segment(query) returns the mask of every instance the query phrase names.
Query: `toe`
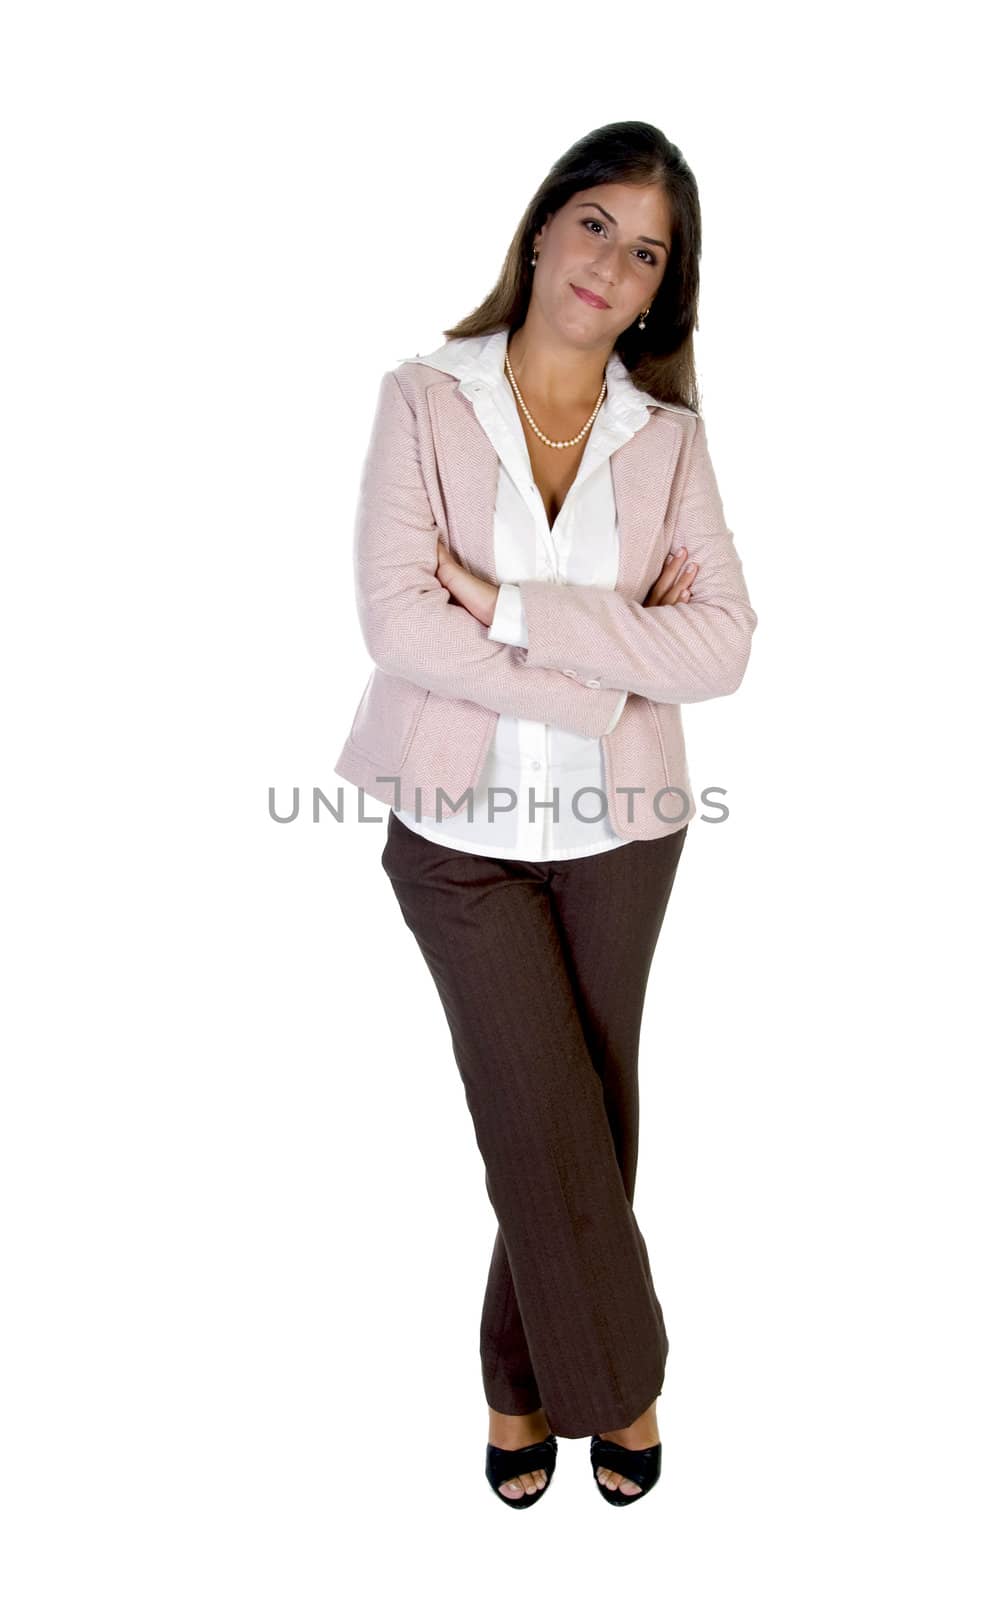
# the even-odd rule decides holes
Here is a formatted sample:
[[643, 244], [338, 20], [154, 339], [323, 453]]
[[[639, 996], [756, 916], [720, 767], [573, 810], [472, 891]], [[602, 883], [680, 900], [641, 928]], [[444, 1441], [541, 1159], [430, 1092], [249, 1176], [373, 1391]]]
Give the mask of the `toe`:
[[614, 1470], [599, 1468], [597, 1472], [598, 1479], [605, 1488], [612, 1489], [618, 1488], [624, 1493], [630, 1496], [642, 1493], [641, 1486], [622, 1476]]
[[525, 1492], [518, 1479], [505, 1480], [506, 1481], [499, 1485], [499, 1492], [511, 1499], [517, 1499]]

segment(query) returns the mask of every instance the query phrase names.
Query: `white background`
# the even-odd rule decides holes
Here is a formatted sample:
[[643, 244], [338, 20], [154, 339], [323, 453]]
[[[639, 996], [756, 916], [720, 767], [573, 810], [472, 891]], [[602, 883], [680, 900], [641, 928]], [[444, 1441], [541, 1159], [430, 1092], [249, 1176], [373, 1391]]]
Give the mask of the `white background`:
[[[664, 1593], [681, 1600], [985, 1593], [986, 1377], [982, 979], [986, 362], [983, 77], [965, 7], [548, 7], [225, 5], [11, 7], [0, 39], [2, 178], [4, 1069], [1, 1137], [3, 1573], [8, 1596], [293, 1599], [427, 1587], [442, 1595]], [[491, 288], [520, 215], [553, 160], [590, 128], [628, 117], [655, 122], [682, 148], [700, 183], [704, 230], [698, 362], [713, 461], [759, 623], [741, 691], [684, 712], [693, 786], [728, 789], [729, 823], [693, 826], [655, 960], [641, 1039], [642, 1140], [636, 1200], [672, 1342], [660, 1415], [664, 1475], [650, 1499], [619, 1523], [593, 1488], [585, 1441], [561, 1440], [556, 1483], [529, 1521], [509, 1520], [482, 1476], [487, 1422], [476, 1336], [495, 1222], [439, 999], [379, 864], [386, 814], [332, 773], [369, 670], [353, 606], [351, 543], [357, 484], [381, 373], [440, 340]], [[313, 788], [345, 796], [345, 822], [309, 820]], [[268, 818], [269, 787], [285, 812], [298, 786], [301, 820], [281, 827]]]

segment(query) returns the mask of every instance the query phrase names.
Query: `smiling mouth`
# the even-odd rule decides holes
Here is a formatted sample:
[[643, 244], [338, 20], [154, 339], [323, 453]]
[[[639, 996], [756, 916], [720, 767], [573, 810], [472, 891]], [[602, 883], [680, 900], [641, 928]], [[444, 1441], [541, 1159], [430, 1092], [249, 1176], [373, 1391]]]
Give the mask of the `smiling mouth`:
[[572, 283], [571, 287], [577, 296], [586, 303], [597, 309], [610, 309], [608, 303], [591, 291], [582, 288]]

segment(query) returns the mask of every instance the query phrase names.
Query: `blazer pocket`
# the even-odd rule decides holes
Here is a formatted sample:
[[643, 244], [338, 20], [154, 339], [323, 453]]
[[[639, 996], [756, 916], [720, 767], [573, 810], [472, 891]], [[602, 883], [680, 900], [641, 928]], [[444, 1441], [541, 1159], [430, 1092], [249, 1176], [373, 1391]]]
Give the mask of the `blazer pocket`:
[[398, 676], [386, 674], [379, 668], [375, 668], [368, 681], [355, 715], [349, 737], [350, 741], [362, 755], [379, 766], [381, 775], [397, 774], [404, 764], [429, 692], [424, 688]]

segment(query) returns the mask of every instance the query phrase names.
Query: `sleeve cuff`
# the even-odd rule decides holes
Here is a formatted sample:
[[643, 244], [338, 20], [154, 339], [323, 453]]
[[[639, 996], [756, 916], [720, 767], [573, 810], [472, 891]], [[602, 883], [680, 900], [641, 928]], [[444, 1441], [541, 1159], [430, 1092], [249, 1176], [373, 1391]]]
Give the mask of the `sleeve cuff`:
[[628, 691], [622, 691], [621, 697], [611, 720], [608, 726], [604, 731], [605, 734], [610, 734], [618, 724], [627, 700]]
[[488, 630], [488, 638], [494, 641], [522, 647], [528, 647], [528, 636], [520, 587], [516, 584], [504, 583], [500, 585], [492, 623]]

